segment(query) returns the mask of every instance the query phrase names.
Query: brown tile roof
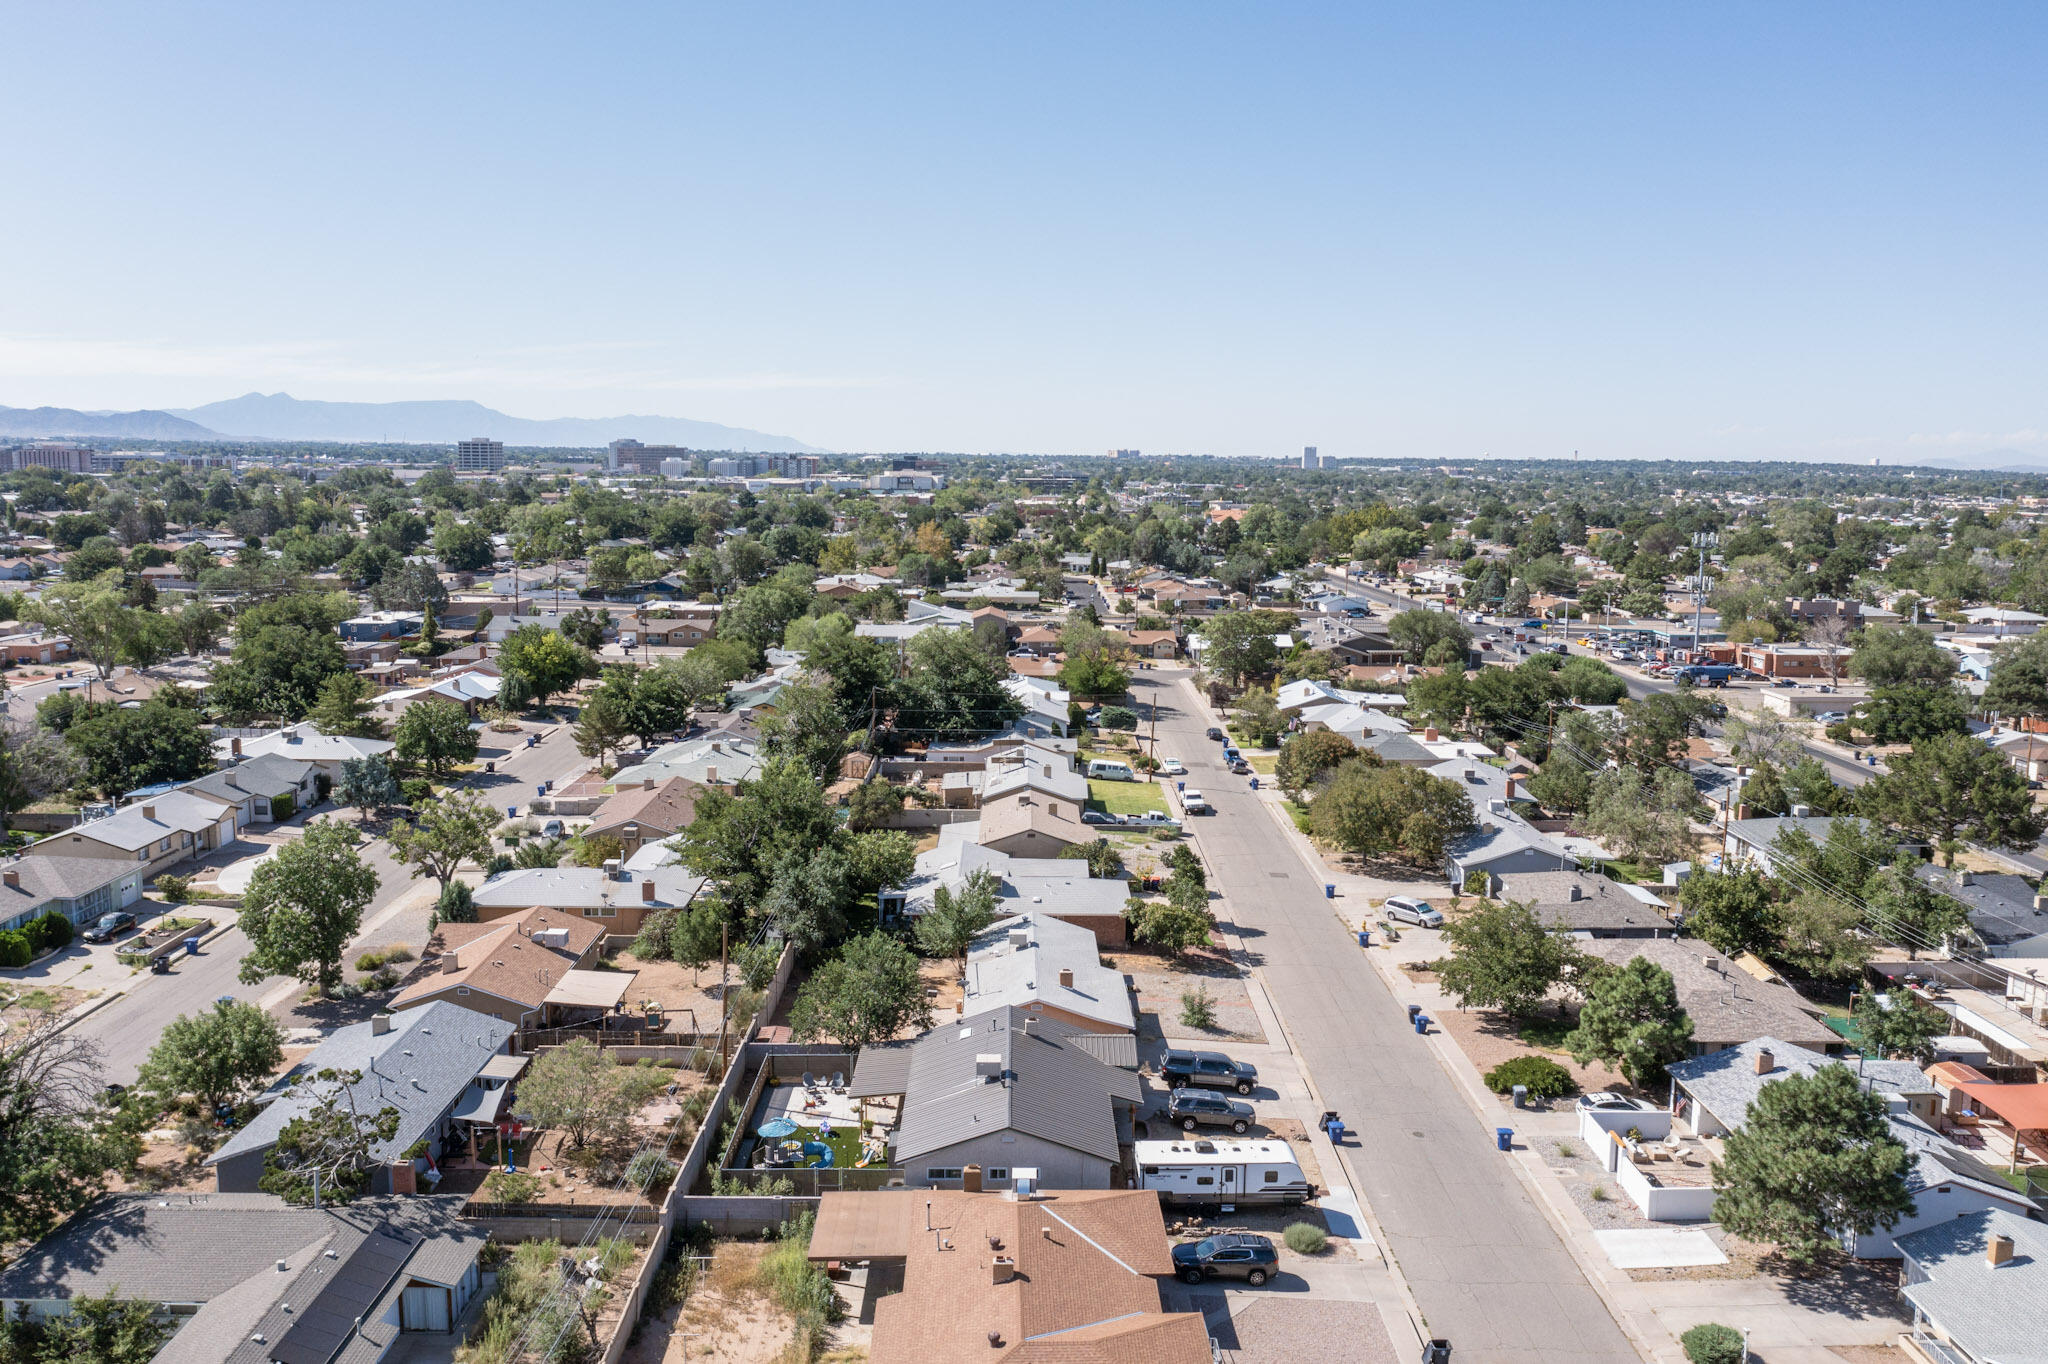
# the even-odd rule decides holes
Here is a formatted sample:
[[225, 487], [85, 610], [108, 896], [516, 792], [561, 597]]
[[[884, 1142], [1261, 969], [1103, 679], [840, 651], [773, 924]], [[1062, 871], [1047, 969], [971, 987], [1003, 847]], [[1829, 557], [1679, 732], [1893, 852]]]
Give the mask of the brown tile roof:
[[[873, 1364], [921, 1364], [936, 1360], [982, 1359], [997, 1364], [1202, 1364], [1211, 1360], [1206, 1327], [1199, 1313], [1162, 1313], [1159, 1280], [1173, 1271], [1158, 1198], [1148, 1191], [1067, 1191], [1016, 1202], [1002, 1194], [931, 1190], [825, 1194], [810, 1251], [812, 1259], [905, 1258], [904, 1290], [877, 1304], [870, 1358]], [[1005, 1281], [997, 1283], [997, 1256], [1014, 1261]], [[924, 1231], [927, 1199], [934, 1232]]]
[[1167, 642], [1177, 642], [1178, 636], [1174, 630], [1140, 630], [1131, 632], [1130, 639], [1133, 644], [1147, 647]]
[[695, 805], [707, 788], [684, 777], [672, 777], [651, 787], [643, 786], [617, 792], [603, 803], [592, 815], [591, 831], [610, 830], [628, 823], [635, 823], [645, 830], [654, 830], [666, 835], [678, 832], [693, 821]]
[[[461, 985], [534, 1009], [606, 931], [601, 922], [549, 909], [534, 908], [512, 916], [483, 923], [441, 925], [427, 944], [427, 970], [392, 1000], [390, 1008], [403, 1009]], [[559, 949], [533, 942], [531, 934], [538, 929], [566, 929], [567, 948]]]

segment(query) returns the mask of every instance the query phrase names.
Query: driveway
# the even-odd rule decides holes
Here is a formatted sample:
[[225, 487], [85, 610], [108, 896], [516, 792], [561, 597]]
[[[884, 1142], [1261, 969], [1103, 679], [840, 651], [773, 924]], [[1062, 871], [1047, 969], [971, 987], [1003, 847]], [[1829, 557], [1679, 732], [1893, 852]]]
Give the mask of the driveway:
[[1433, 1335], [1450, 1339], [1461, 1357], [1509, 1363], [1636, 1360], [1636, 1353], [1449, 1076], [1415, 1039], [1404, 1014], [1322, 898], [1322, 870], [1309, 865], [1242, 780], [1224, 772], [1191, 688], [1168, 673], [1135, 678], [1139, 698], [1159, 703], [1160, 740], [1182, 755], [1218, 813], [1189, 823], [1218, 889], [1306, 1070], [1328, 1106], [1340, 1112], [1355, 1135], [1344, 1150], [1355, 1187], [1371, 1207]]

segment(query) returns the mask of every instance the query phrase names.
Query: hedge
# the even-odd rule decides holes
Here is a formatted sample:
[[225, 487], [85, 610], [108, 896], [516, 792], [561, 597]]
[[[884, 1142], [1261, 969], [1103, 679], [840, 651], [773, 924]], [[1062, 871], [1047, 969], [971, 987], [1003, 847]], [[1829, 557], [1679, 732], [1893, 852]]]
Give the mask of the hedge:
[[1485, 1083], [1494, 1093], [1507, 1094], [1517, 1085], [1525, 1086], [1530, 1097], [1545, 1099], [1561, 1097], [1575, 1092], [1578, 1086], [1570, 1071], [1558, 1063], [1539, 1056], [1521, 1056], [1501, 1063], [1485, 1074]]
[[1681, 1337], [1681, 1344], [1691, 1364], [1745, 1364], [1742, 1333], [1732, 1328], [1714, 1323], [1704, 1323], [1687, 1330]]

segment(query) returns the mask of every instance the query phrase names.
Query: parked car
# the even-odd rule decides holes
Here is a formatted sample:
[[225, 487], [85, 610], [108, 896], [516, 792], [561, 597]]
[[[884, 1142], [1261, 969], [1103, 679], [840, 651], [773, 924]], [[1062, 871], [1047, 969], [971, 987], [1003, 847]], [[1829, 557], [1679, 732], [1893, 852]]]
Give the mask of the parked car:
[[84, 941], [91, 943], [110, 942], [122, 934], [137, 927], [137, 922], [133, 914], [123, 911], [116, 911], [105, 914], [83, 933]]
[[1603, 1091], [1580, 1095], [1577, 1101], [1577, 1107], [1584, 1110], [1607, 1111], [1651, 1111], [1655, 1106], [1647, 1102], [1613, 1093]]
[[1124, 820], [1122, 816], [1101, 811], [1089, 810], [1082, 813], [1082, 820], [1085, 824], [1094, 825], [1114, 825], [1123, 824]]
[[1167, 1121], [1191, 1132], [1202, 1126], [1225, 1126], [1238, 1135], [1247, 1132], [1254, 1117], [1254, 1110], [1249, 1103], [1196, 1089], [1178, 1088], [1169, 1094], [1164, 1113]]
[[1161, 1079], [1173, 1088], [1200, 1087], [1233, 1089], [1240, 1094], [1251, 1094], [1257, 1082], [1257, 1069], [1253, 1064], [1237, 1061], [1220, 1052], [1173, 1049], [1166, 1052], [1160, 1067]]
[[1277, 1252], [1269, 1237], [1248, 1233], [1227, 1233], [1174, 1246], [1171, 1252], [1176, 1274], [1184, 1282], [1197, 1284], [1208, 1278], [1240, 1278], [1252, 1286], [1262, 1286], [1277, 1270]]
[[1250, 775], [1254, 770], [1247, 761], [1240, 757], [1229, 761], [1229, 770], [1235, 775]]
[[552, 839], [566, 837], [566, 828], [564, 822], [559, 819], [550, 819], [541, 824], [541, 837]]
[[1848, 712], [1838, 711], [1821, 712], [1815, 716], [1816, 721], [1822, 724], [1828, 724], [1847, 721], [1849, 717]]
[[1422, 927], [1439, 928], [1445, 921], [1442, 913], [1425, 902], [1413, 897], [1396, 896], [1386, 899], [1381, 910], [1389, 921], [1407, 923]]
[[1775, 687], [1784, 688], [1795, 688], [1798, 684], [1794, 679], [1788, 678], [1779, 678], [1772, 681], [1771, 685]]
[[1208, 740], [1221, 742], [1226, 740], [1226, 736], [1223, 730], [1219, 727], [1211, 726], [1206, 731], [1206, 736]]
[[1212, 814], [1213, 810], [1199, 790], [1190, 788], [1180, 793], [1180, 803], [1184, 815]]
[[1187, 770], [1184, 764], [1177, 758], [1169, 757], [1161, 760], [1159, 771], [1160, 775], [1173, 776], [1185, 775]]

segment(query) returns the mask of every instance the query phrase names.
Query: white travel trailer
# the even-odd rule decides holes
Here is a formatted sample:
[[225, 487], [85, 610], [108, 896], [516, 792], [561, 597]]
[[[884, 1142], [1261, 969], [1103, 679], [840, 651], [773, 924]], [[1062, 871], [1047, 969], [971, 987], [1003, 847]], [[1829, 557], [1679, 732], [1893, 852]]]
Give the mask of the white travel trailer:
[[1134, 1144], [1139, 1187], [1158, 1191], [1164, 1203], [1238, 1206], [1263, 1204], [1300, 1205], [1314, 1194], [1288, 1143], [1280, 1140], [1229, 1140], [1189, 1139], [1177, 1141], [1141, 1141]]

